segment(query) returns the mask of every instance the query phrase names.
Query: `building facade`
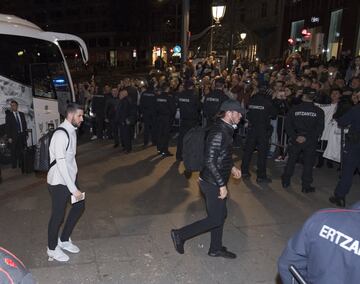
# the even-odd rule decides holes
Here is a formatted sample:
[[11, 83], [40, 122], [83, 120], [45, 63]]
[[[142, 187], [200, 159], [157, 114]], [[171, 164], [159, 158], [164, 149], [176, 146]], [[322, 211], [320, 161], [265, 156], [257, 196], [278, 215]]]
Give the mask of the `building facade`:
[[[287, 0], [285, 7], [282, 43], [282, 52], [293, 51], [298, 51], [311, 56], [320, 56], [328, 60], [332, 57], [338, 58], [344, 52], [354, 55], [359, 55], [360, 41], [359, 27], [360, 15], [360, 2], [357, 0]], [[290, 46], [288, 41], [292, 43]]]

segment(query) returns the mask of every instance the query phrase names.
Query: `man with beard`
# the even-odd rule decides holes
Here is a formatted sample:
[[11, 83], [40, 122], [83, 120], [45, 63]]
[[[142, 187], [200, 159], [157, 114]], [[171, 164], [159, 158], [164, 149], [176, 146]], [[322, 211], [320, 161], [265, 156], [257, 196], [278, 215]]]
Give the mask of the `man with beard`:
[[[51, 140], [49, 148], [50, 162], [50, 167], [47, 177], [48, 188], [52, 202], [52, 206], [51, 217], [48, 226], [48, 244], [47, 253], [50, 261], [54, 259], [61, 262], [65, 262], [69, 260], [69, 256], [62, 251], [65, 250], [71, 253], [79, 253], [80, 249], [72, 243], [70, 236], [76, 224], [83, 212], [85, 208], [84, 194], [79, 189], [76, 182], [77, 173], [78, 169], [75, 157], [76, 153], [77, 139], [76, 129], [80, 126], [83, 121], [84, 112], [81, 106], [74, 104], [69, 104], [66, 109], [65, 120], [54, 133]], [[67, 205], [72, 195], [76, 202], [72, 206], [64, 226], [62, 233], [59, 238], [59, 230], [64, 218]]]

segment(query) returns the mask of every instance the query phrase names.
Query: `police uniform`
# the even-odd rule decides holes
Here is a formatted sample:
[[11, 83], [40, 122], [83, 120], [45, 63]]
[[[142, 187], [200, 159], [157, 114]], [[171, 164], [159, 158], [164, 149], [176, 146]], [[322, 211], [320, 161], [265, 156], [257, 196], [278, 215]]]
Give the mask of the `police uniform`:
[[345, 206], [345, 197], [348, 193], [351, 187], [353, 175], [356, 168], [360, 169], [360, 103], [351, 109], [337, 120], [339, 127], [346, 127], [350, 125], [349, 134], [348, 132], [343, 154], [341, 174], [341, 177], [336, 187], [334, 195], [329, 200], [333, 203], [339, 206]]
[[174, 99], [169, 93], [165, 92], [161, 92], [156, 98], [156, 111], [157, 133], [157, 149], [159, 153], [166, 156], [170, 155], [168, 149], [169, 141], [170, 137], [171, 123], [173, 119], [176, 108]]
[[271, 181], [266, 174], [266, 162], [269, 145], [269, 140], [272, 130], [270, 123], [270, 119], [276, 116], [276, 110], [271, 101], [265, 94], [258, 93], [251, 98], [249, 102], [249, 110], [247, 114], [247, 118], [249, 122], [249, 125], [242, 162], [241, 168], [243, 176], [249, 176], [249, 168], [252, 155], [256, 147], [258, 151], [257, 166], [257, 182], [267, 181]]
[[294, 265], [303, 277], [307, 283], [326, 284], [338, 284], [342, 283], [351, 284], [355, 284], [359, 283], [360, 275], [360, 225], [360, 202], [354, 205], [352, 210], [332, 209], [326, 209], [318, 211], [308, 219], [300, 231], [290, 239], [278, 262], [278, 268], [283, 283], [288, 284], [292, 283], [292, 277], [289, 271], [289, 266]]
[[151, 141], [153, 145], [156, 145], [156, 134], [155, 121], [156, 109], [155, 111], [156, 99], [155, 94], [153, 90], [149, 88], [150, 89], [148, 89], [142, 93], [140, 100], [140, 111], [143, 117], [144, 129], [144, 146], [145, 146], [149, 143], [150, 137], [151, 135]]
[[[303, 101], [302, 103], [291, 108], [285, 120], [285, 129], [290, 139], [290, 143], [288, 152], [289, 156], [282, 178], [282, 184], [284, 188], [290, 187], [290, 180], [293, 173], [298, 158], [301, 152], [303, 153], [303, 163], [302, 186], [302, 191], [306, 193], [316, 190], [311, 185], [313, 178], [312, 173], [314, 164], [316, 157], [316, 149], [318, 140], [322, 133], [324, 128], [324, 114], [323, 110], [316, 106], [315, 106], [313, 102]], [[302, 136], [306, 139], [304, 143], [299, 143], [295, 140], [300, 136]]]
[[199, 121], [199, 111], [200, 105], [199, 100], [197, 95], [196, 95], [194, 90], [188, 89], [190, 90], [185, 90], [179, 93], [177, 97], [177, 106], [180, 111], [180, 125], [177, 146], [176, 158], [179, 160], [182, 160], [182, 155], [183, 139], [186, 132], [197, 125]]
[[206, 126], [209, 127], [214, 123], [216, 119], [215, 117], [218, 112], [221, 105], [224, 101], [228, 100], [228, 98], [224, 92], [220, 89], [216, 89], [212, 91], [211, 91], [209, 95], [205, 97], [204, 101], [203, 110], [203, 114], [206, 120]]

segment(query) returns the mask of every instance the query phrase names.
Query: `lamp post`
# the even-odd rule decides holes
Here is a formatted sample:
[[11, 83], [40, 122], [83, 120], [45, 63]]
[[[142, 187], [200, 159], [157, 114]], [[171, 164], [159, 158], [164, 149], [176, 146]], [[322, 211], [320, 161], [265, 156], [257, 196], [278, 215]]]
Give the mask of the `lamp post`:
[[[219, 25], [220, 24], [220, 20], [224, 17], [226, 9], [226, 6], [223, 1], [213, 1], [212, 8], [211, 6], [212, 16], [213, 18], [211, 22], [215, 21], [215, 25]], [[210, 53], [212, 53], [213, 47], [213, 29], [214, 25], [211, 25], [210, 38]]]
[[228, 60], [228, 68], [229, 72], [231, 72], [232, 66], [232, 55], [234, 43], [234, 15], [235, 17], [234, 8], [234, 0], [229, 0], [229, 4], [230, 22], [230, 36], [229, 41]]
[[182, 63], [186, 62], [187, 60], [188, 55], [189, 39], [189, 14], [190, 4], [190, 0], [183, 0], [182, 3], [182, 35], [181, 39], [182, 47]]

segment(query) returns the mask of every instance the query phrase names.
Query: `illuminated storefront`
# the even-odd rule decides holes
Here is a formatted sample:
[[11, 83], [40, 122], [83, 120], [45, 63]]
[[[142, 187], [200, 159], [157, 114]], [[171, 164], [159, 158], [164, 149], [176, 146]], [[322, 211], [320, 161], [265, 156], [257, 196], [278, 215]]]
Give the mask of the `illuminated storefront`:
[[154, 46], [152, 52], [152, 65], [154, 65], [155, 61], [158, 57], [161, 57], [167, 64], [168, 60], [168, 56], [167, 47], [165, 46], [161, 47], [157, 46]]

